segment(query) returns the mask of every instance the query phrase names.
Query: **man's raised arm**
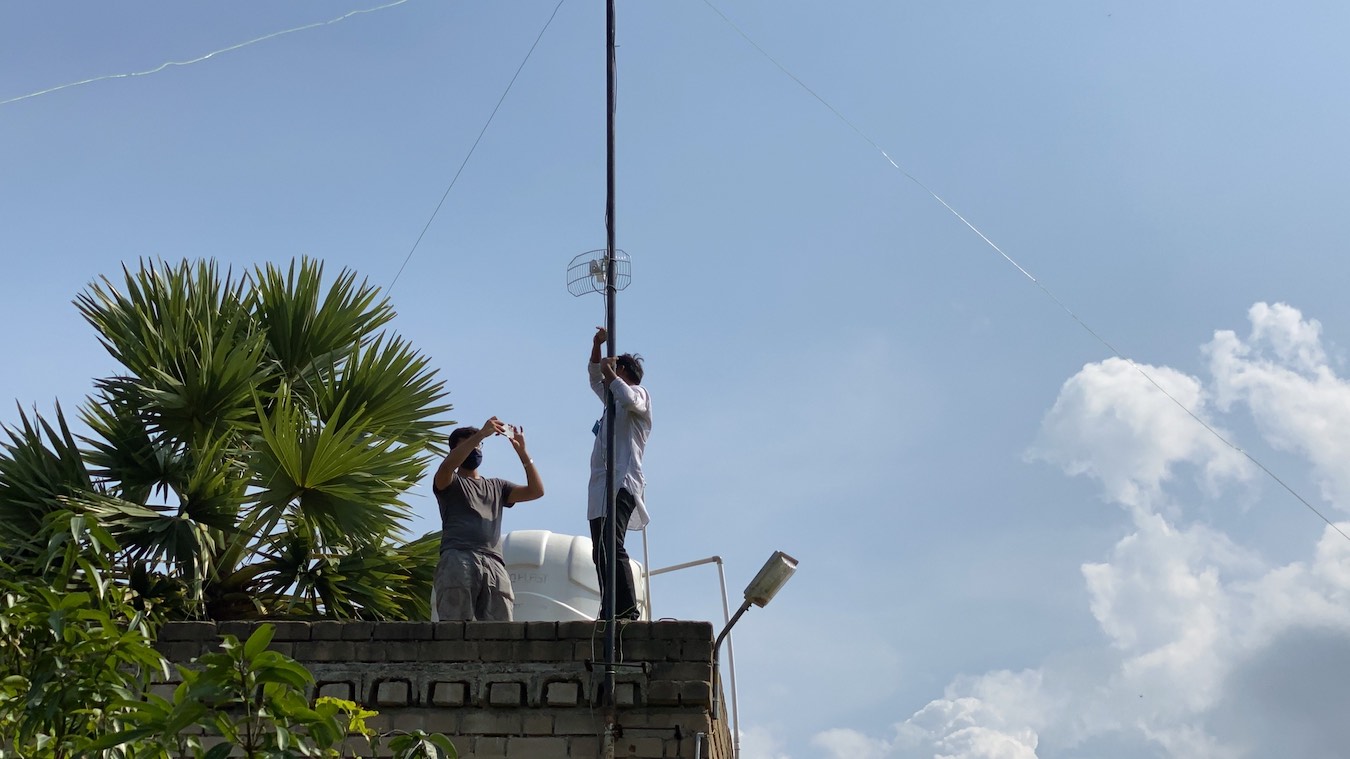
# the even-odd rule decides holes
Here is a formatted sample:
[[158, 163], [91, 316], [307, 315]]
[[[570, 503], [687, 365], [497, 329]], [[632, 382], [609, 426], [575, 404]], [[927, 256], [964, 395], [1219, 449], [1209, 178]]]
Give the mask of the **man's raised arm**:
[[460, 441], [449, 453], [438, 468], [433, 480], [434, 489], [444, 489], [453, 481], [456, 471], [464, 462], [473, 450], [479, 446], [486, 438], [503, 431], [504, 425], [494, 416], [489, 419], [478, 432]]
[[601, 348], [608, 338], [605, 327], [598, 327], [594, 337], [588, 367], [589, 380], [592, 389], [602, 402], [606, 401], [605, 390], [605, 383], [602, 376], [601, 367]]
[[526, 449], [523, 428], [517, 426], [508, 436], [519, 457], [526, 475], [526, 484], [522, 487], [512, 488], [507, 497], [507, 502], [512, 504], [534, 500], [544, 496], [544, 488], [540, 477]]
[[616, 358], [605, 358], [600, 363], [602, 378], [602, 388], [607, 385], [613, 391], [616, 404], [634, 414], [645, 415], [649, 414], [649, 398], [645, 390], [639, 386], [633, 386], [617, 377]]

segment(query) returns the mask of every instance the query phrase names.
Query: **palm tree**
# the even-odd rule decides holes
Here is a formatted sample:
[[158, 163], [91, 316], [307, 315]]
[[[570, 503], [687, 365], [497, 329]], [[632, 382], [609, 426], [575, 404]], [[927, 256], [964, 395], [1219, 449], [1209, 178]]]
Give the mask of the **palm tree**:
[[378, 291], [345, 269], [325, 290], [322, 264], [305, 258], [283, 270], [267, 264], [237, 277], [212, 262], [146, 263], [124, 271], [120, 289], [105, 276], [78, 295], [75, 304], [123, 371], [98, 381], [79, 413], [87, 434], [75, 435], [58, 405], [53, 422], [24, 412], [0, 444], [0, 550], [10, 556], [39, 555], [31, 542], [46, 518], [67, 508], [93, 515], [123, 546], [113, 562], [119, 578], [171, 616], [219, 619], [286, 616], [387, 619], [425, 618], [437, 547], [434, 534], [406, 542], [401, 529], [410, 511], [401, 496], [421, 477], [447, 423], [437, 418], [451, 408], [425, 357], [385, 329], [395, 313]]

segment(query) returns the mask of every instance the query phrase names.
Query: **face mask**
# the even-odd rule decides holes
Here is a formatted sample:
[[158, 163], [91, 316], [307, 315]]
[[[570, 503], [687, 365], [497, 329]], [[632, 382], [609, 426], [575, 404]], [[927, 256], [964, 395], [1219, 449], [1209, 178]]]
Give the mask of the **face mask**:
[[483, 456], [481, 450], [474, 449], [462, 464], [460, 468], [470, 471], [474, 471], [481, 465]]

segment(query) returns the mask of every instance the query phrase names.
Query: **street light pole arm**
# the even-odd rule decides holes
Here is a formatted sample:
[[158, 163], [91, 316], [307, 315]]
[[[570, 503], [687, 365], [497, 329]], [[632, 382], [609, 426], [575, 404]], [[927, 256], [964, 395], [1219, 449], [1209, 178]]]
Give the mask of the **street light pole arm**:
[[753, 603], [749, 600], [745, 600], [715, 640], [714, 649], [712, 654], [710, 683], [712, 692], [711, 715], [713, 720], [719, 719], [719, 700], [718, 696], [720, 692], [718, 677], [720, 660], [720, 646], [738, 620], [749, 608]]

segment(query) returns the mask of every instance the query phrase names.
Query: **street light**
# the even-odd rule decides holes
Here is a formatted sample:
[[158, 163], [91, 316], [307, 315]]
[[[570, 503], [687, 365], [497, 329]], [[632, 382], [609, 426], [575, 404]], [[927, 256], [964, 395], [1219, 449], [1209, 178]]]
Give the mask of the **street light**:
[[765, 607], [793, 575], [798, 565], [797, 560], [781, 551], [776, 551], [766, 562], [744, 591], [745, 602], [738, 612], [737, 617], [751, 604], [761, 607]]
[[[712, 659], [712, 674], [713, 688], [711, 713], [714, 720], [718, 718], [718, 698], [717, 675], [719, 670], [720, 646], [738, 620], [749, 608], [752, 604], [762, 608], [768, 604], [793, 575], [798, 565], [798, 561], [782, 551], [775, 551], [744, 590], [744, 601], [716, 639]], [[739, 733], [733, 737], [733, 756], [739, 758]]]

